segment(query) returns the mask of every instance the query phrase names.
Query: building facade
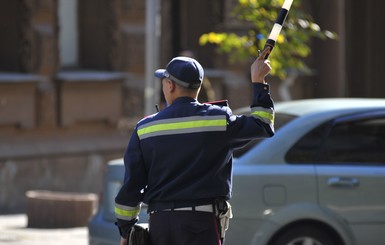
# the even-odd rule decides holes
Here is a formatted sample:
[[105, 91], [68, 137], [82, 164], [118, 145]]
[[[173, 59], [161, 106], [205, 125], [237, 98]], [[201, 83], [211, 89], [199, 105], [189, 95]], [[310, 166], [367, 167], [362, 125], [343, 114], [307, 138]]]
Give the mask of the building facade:
[[[100, 192], [103, 166], [108, 160], [122, 156], [132, 128], [137, 120], [143, 117], [144, 97], [145, 47], [145, 0], [2, 0], [0, 4], [0, 117], [0, 213], [21, 212], [25, 210], [25, 192], [32, 189], [38, 189], [77, 192]], [[312, 0], [304, 3], [321, 27], [338, 33], [340, 39], [326, 41], [314, 40], [312, 54], [308, 62], [315, 71], [313, 76], [299, 77], [289, 86], [282, 81], [272, 78], [272, 93], [276, 100], [309, 98], [314, 97], [384, 97], [385, 90], [383, 62], [384, 50], [382, 43], [384, 17], [381, 12], [385, 2], [378, 0], [359, 2], [343, 0]], [[213, 1], [161, 0], [161, 23], [160, 64], [164, 67], [170, 58], [179, 54], [183, 50], [192, 50], [204, 66], [216, 99], [229, 99], [231, 107], [235, 108], [248, 105], [248, 96], [238, 96], [248, 94], [250, 87], [248, 79], [249, 64], [229, 64], [223, 56], [216, 53], [213, 46], [198, 46], [199, 35], [211, 31], [228, 31], [243, 32], [246, 27], [238, 22], [230, 12], [237, 0], [223, 0]], [[285, 98], [282, 89], [290, 95]]]

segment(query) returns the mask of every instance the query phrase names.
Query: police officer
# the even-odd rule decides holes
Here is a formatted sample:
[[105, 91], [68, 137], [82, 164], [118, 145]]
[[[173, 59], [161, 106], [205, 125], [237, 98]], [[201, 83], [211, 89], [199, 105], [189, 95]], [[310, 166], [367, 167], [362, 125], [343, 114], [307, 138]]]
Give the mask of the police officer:
[[115, 212], [121, 237], [121, 244], [126, 244], [129, 231], [136, 221], [142, 203], [148, 204], [151, 245], [171, 245], [175, 244], [208, 245], [221, 244], [221, 226], [217, 215], [229, 211], [226, 202], [231, 196], [232, 152], [234, 148], [243, 146], [254, 138], [273, 137], [274, 105], [269, 93], [269, 86], [265, 81], [265, 77], [271, 70], [269, 60], [262, 59], [270, 51], [266, 48], [251, 66], [251, 77], [253, 92], [251, 107], [251, 116], [235, 116], [227, 105], [216, 105], [198, 102], [197, 98], [202, 84], [204, 73], [202, 66], [194, 59], [186, 57], [176, 57], [169, 62], [166, 68], [157, 70], [154, 75], [161, 79], [163, 93], [168, 106], [160, 112], [145, 118], [138, 122], [131, 137], [124, 156], [125, 172], [124, 184], [115, 199]]

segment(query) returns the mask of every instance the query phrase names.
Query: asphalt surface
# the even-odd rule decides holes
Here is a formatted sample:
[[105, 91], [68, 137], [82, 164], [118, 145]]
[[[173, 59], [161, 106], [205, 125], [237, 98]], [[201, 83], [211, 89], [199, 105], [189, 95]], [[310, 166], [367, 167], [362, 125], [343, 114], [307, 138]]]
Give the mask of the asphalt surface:
[[88, 245], [88, 232], [87, 227], [81, 227], [61, 229], [43, 229], [27, 228], [27, 216], [24, 214], [20, 214], [16, 215], [0, 215], [0, 245], [48, 245], [52, 244], [59, 245]]

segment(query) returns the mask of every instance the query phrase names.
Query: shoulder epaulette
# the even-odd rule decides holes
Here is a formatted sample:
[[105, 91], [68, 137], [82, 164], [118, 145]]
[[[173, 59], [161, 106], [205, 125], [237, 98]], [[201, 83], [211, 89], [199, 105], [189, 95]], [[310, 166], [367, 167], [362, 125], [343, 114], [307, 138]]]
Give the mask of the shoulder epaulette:
[[204, 103], [204, 104], [208, 104], [215, 105], [223, 107], [224, 106], [229, 106], [228, 101], [229, 100], [217, 100], [219, 101], [205, 102]]

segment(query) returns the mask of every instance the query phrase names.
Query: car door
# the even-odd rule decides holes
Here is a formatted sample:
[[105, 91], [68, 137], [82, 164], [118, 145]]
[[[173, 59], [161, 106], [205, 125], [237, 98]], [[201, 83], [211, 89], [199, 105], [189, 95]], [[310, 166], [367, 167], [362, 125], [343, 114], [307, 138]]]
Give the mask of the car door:
[[355, 115], [351, 115], [334, 120], [324, 132], [324, 136], [318, 151], [316, 169], [318, 175], [319, 201], [320, 205], [333, 212], [347, 222], [352, 231], [356, 244], [363, 245], [372, 245], [385, 244], [385, 123], [385, 110], [380, 110], [366, 113], [362, 113]]

